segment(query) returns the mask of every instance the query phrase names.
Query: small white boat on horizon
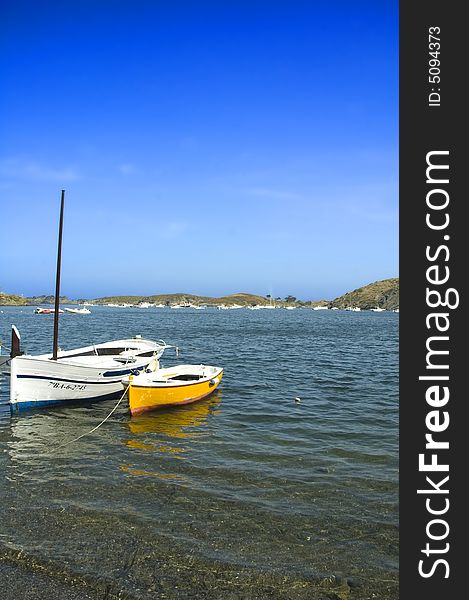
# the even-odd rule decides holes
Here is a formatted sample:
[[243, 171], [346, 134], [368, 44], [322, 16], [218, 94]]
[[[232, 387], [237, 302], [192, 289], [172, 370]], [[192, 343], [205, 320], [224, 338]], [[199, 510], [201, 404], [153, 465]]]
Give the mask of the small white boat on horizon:
[[70, 308], [64, 307], [64, 311], [68, 313], [77, 314], [91, 314], [91, 312], [88, 308], [84, 307], [80, 308]]
[[191, 303], [187, 302], [182, 302], [178, 303], [172, 304], [171, 303], [170, 308], [175, 309], [189, 308], [193, 308], [193, 306]]
[[127, 303], [118, 304], [114, 303], [108, 303], [104, 306], [115, 308], [133, 308], [134, 306], [133, 304]]
[[[38, 307], [34, 310], [34, 314], [55, 314], [55, 309], [53, 308], [46, 308]], [[58, 310], [59, 313], [63, 313], [65, 311], [61, 309]]]

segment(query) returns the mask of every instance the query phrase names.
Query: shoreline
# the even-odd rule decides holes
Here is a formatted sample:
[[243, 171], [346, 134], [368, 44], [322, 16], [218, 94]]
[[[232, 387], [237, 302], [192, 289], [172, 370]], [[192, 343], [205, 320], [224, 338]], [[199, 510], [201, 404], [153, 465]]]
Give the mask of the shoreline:
[[373, 580], [335, 575], [322, 577], [302, 578], [289, 573], [270, 573], [243, 566], [226, 564], [220, 562], [192, 559], [189, 565], [183, 566], [183, 557], [169, 556], [169, 560], [174, 559], [174, 565], [168, 564], [162, 556], [155, 557], [151, 580], [134, 581], [131, 572], [138, 551], [118, 570], [120, 576], [111, 578], [105, 574], [97, 576], [85, 575], [62, 567], [50, 561], [43, 561], [20, 551], [5, 549], [0, 551], [0, 576], [2, 580], [2, 600], [102, 600], [154, 600], [161, 597], [170, 600], [194, 599], [207, 600], [229, 599], [234, 600], [263, 600], [270, 597], [280, 600], [365, 600], [372, 597], [378, 597], [382, 600], [398, 600], [398, 575], [386, 573], [386, 579]]
[[[64, 304], [113, 305], [120, 305], [146, 307], [141, 305], [161, 305], [165, 306], [179, 304], [183, 307], [190, 305], [196, 307], [201, 306], [224, 307], [231, 308], [252, 307], [256, 306], [265, 307], [297, 308], [301, 307], [312, 308], [336, 308], [357, 307], [371, 310], [379, 307], [386, 310], [393, 310], [399, 307], [399, 278], [390, 278], [374, 282], [346, 293], [331, 300], [301, 300], [291, 295], [282, 298], [271, 295], [261, 295], [242, 292], [216, 297], [206, 296], [188, 293], [157, 294], [147, 295], [121, 295], [107, 296], [90, 299], [71, 299], [65, 296], [60, 296], [60, 302]], [[30, 306], [54, 303], [54, 296], [50, 295], [30, 296], [22, 296], [0, 292], [0, 305]]]

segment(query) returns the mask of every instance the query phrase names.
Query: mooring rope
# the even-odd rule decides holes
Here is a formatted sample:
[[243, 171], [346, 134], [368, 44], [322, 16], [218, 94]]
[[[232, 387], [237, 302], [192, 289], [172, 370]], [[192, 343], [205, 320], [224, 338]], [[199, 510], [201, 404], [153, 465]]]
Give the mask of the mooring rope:
[[57, 446], [54, 448], [57, 449], [62, 448], [71, 444], [92, 433], [104, 424], [112, 415], [118, 407], [124, 398], [131, 384], [129, 383], [117, 403], [108, 415], [96, 426], [90, 430], [75, 438], [71, 440]]

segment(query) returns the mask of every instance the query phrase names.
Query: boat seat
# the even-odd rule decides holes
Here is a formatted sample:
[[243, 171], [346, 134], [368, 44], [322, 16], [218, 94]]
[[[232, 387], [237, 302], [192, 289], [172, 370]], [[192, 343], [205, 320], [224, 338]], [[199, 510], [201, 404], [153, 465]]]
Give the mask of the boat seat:
[[182, 374], [173, 377], [168, 378], [168, 381], [196, 381], [202, 378], [200, 375]]

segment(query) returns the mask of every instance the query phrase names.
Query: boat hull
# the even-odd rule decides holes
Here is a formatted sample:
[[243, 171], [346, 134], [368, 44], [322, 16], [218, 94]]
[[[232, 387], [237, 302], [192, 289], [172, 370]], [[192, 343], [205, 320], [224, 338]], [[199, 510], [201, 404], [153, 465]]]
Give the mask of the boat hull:
[[219, 385], [223, 376], [223, 369], [216, 369], [208, 377], [196, 382], [172, 382], [153, 384], [150, 381], [147, 386], [144, 382], [133, 382], [134, 377], [130, 380], [128, 390], [129, 408], [132, 415], [136, 415], [161, 408], [173, 407], [180, 406], [198, 401], [213, 393]]
[[149, 358], [132, 363], [131, 367], [122, 366], [115, 369], [104, 370], [93, 367], [84, 367], [58, 363], [48, 360], [31, 359], [27, 360], [18, 357], [11, 361], [11, 385], [10, 404], [15, 410], [69, 402], [73, 403], [111, 398], [122, 393], [121, 378], [135, 371], [143, 371], [153, 359]]

